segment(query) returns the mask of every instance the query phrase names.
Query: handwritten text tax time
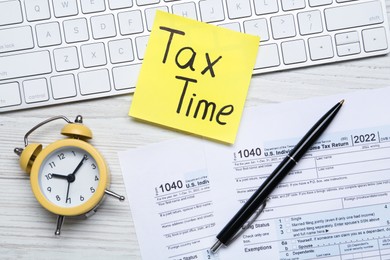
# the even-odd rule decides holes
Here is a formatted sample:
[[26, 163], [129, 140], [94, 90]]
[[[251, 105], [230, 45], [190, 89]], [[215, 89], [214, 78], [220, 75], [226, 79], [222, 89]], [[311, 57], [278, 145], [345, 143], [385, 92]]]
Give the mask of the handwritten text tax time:
[[[177, 105], [176, 113], [182, 115], [196, 119], [200, 116], [202, 120], [208, 120], [211, 122], [215, 121], [218, 125], [224, 125], [228, 123], [226, 117], [230, 116], [234, 111], [234, 106], [231, 104], [218, 104], [214, 101], [208, 100], [197, 96], [196, 89], [198, 85], [198, 79], [177, 75], [175, 77], [182, 88], [182, 91], [179, 99]], [[177, 50], [171, 50], [172, 43], [176, 37], [185, 37], [187, 34], [183, 31], [167, 27], [161, 26], [158, 28], [170, 34], [166, 43], [165, 52], [162, 61], [163, 65], [169, 62], [174, 62], [179, 69], [185, 70], [198, 71], [199, 68], [195, 68], [195, 61], [200, 58], [196, 50], [195, 50], [190, 46], [184, 46]], [[222, 56], [212, 57], [207, 51], [203, 57], [205, 60], [207, 65], [203, 68], [202, 67], [199, 76], [217, 78], [219, 73], [216, 73], [218, 63], [222, 61]], [[202, 87], [212, 88], [214, 86], [199, 86]]]

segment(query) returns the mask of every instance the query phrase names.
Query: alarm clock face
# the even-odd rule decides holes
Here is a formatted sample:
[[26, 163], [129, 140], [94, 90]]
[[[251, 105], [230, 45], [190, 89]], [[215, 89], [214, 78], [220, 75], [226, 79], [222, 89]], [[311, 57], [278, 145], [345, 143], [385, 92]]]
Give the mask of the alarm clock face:
[[92, 145], [80, 140], [70, 139], [64, 139], [51, 144], [41, 151], [37, 157], [32, 167], [31, 171], [30, 180], [33, 193], [41, 205], [48, 210], [56, 214], [66, 216], [75, 216], [84, 214], [94, 209], [100, 202], [103, 197], [109, 182], [108, 168], [103, 158]]
[[65, 147], [55, 150], [49, 154], [43, 162], [39, 173], [38, 180], [41, 190], [45, 197], [51, 202], [62, 207], [75, 207], [84, 203], [90, 199], [96, 191], [99, 181], [100, 175], [96, 160], [87, 152], [77, 147]]

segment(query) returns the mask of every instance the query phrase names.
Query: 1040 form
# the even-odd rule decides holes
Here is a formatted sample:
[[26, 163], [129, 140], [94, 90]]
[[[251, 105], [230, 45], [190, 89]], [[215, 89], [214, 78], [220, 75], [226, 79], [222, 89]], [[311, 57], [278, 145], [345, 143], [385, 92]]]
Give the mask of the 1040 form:
[[[385, 88], [333, 97], [318, 98], [252, 108], [245, 110], [236, 143], [232, 146], [186, 137], [120, 153], [120, 160], [142, 255], [146, 259], [206, 259], [282, 259], [286, 260], [321, 259], [390, 259], [390, 119], [385, 112], [390, 110], [390, 105], [386, 99], [390, 94], [390, 89]], [[318, 117], [333, 104], [344, 97], [346, 103], [330, 126], [268, 198], [266, 207], [256, 221], [228, 247], [214, 255], [209, 252], [210, 245], [214, 242], [215, 236], [231, 217], [253, 193], [294, 146], [306, 129], [312, 125]]]

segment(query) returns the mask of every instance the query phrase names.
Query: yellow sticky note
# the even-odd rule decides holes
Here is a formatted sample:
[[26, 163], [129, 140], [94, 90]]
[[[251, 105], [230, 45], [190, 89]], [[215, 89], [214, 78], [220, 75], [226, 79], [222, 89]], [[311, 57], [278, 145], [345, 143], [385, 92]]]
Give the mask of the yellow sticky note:
[[199, 135], [229, 143], [234, 143], [254, 66], [259, 45], [259, 37], [241, 33], [167, 13], [161, 11], [157, 11], [138, 80], [129, 115], [133, 117]]

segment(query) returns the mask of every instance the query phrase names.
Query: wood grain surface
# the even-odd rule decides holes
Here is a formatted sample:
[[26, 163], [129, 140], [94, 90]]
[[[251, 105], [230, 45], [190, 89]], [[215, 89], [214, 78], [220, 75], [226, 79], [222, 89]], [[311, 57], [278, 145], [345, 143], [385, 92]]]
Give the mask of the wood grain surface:
[[[30, 187], [29, 176], [20, 169], [17, 156], [13, 152], [14, 147], [23, 147], [23, 137], [30, 128], [47, 118], [58, 115], [65, 115], [73, 120], [79, 114], [83, 115], [85, 124], [90, 127], [94, 135], [91, 143], [97, 147], [106, 159], [111, 170], [112, 179], [111, 190], [126, 195], [122, 174], [116, 152], [179, 137], [181, 133], [136, 121], [126, 115], [134, 96], [130, 95], [120, 96], [68, 104], [0, 114], [0, 259], [141, 259], [140, 252], [128, 200], [122, 202], [107, 196], [96, 214], [87, 219], [66, 219], [60, 237], [54, 237], [56, 216], [43, 209], [34, 198]], [[253, 76], [247, 98], [246, 107], [329, 95], [390, 86], [390, 55], [333, 64]], [[46, 145], [62, 137], [59, 133], [63, 123], [56, 121], [31, 134], [30, 141]], [[390, 0], [387, 0], [387, 9], [390, 10]]]

